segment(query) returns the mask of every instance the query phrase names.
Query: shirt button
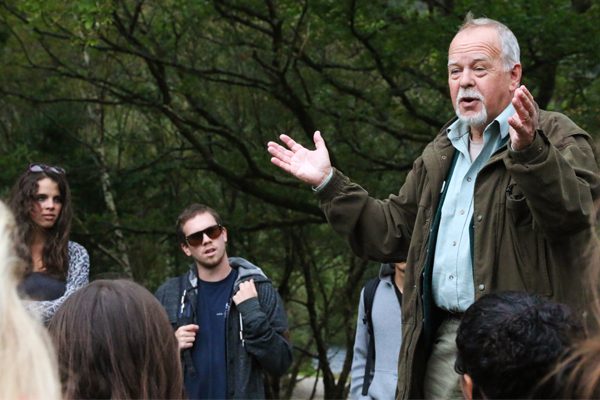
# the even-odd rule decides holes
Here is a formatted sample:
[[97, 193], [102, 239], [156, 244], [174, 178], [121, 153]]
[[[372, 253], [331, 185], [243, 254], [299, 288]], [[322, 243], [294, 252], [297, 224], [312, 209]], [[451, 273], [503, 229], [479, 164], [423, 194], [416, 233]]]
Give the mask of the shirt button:
[[465, 211], [464, 210], [460, 210], [459, 213], [460, 215], [464, 215]]
[[484, 291], [485, 290], [485, 286], [484, 284], [480, 284], [478, 287], [478, 288], [480, 291]]
[[452, 244], [452, 246], [456, 246], [457, 242], [455, 241], [453, 241]]
[[471, 182], [472, 178], [470, 177], [468, 177], [466, 178], [467, 182]]
[[451, 274], [449, 277], [449, 280], [453, 280], [454, 278], [453, 274], [452, 276]]
[[482, 215], [478, 215], [477, 217], [477, 221], [482, 221], [483, 217]]
[[446, 155], [442, 155], [441, 158], [442, 160], [446, 160], [447, 156], [446, 158]]

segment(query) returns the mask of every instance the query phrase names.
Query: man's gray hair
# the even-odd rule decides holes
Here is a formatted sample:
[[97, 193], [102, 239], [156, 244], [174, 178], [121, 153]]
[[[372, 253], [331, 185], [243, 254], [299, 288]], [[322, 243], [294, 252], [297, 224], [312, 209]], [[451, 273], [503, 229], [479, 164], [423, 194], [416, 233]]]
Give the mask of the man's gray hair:
[[511, 30], [505, 25], [495, 20], [487, 18], [474, 18], [470, 11], [465, 17], [463, 24], [459, 28], [458, 33], [468, 28], [487, 26], [495, 29], [498, 33], [501, 42], [502, 56], [503, 63], [505, 70], [510, 71], [516, 64], [520, 64], [520, 48], [517, 39]]

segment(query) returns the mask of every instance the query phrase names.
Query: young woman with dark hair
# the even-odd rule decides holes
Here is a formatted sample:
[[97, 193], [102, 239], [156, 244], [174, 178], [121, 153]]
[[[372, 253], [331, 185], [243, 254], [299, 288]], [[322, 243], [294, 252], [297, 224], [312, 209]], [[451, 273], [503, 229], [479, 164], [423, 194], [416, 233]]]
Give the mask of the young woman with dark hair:
[[183, 397], [183, 380], [177, 342], [164, 309], [155, 297], [143, 287], [131, 281], [123, 280], [96, 280], [70, 297], [58, 311], [48, 327], [57, 351], [65, 399], [115, 398], [124, 399], [170, 399]]
[[40, 315], [43, 321], [47, 323], [67, 297], [88, 283], [89, 279], [89, 255], [83, 246], [69, 240], [72, 216], [71, 195], [65, 172], [63, 168], [41, 164], [31, 164], [13, 186], [9, 202], [19, 228], [20, 238], [17, 248], [19, 255], [27, 262], [27, 276], [21, 287], [27, 298], [35, 300], [27, 303], [28, 308]]

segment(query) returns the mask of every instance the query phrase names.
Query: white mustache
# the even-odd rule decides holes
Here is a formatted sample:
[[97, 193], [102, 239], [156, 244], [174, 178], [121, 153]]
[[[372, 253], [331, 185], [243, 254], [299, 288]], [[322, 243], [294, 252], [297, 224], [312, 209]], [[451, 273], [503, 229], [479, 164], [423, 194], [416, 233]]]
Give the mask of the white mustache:
[[459, 90], [457, 97], [457, 102], [462, 100], [464, 98], [473, 98], [478, 100], [483, 101], [484, 99], [483, 95], [476, 89], [472, 88], [467, 88], [465, 89], [461, 87]]

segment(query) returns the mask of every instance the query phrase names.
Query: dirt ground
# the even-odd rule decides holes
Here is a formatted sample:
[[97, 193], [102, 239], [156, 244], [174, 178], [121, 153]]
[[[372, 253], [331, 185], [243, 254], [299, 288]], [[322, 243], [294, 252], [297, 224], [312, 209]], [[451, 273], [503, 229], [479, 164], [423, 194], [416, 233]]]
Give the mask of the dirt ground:
[[[306, 377], [299, 381], [296, 385], [293, 392], [292, 398], [300, 400], [301, 399], [309, 399], [315, 384], [315, 377]], [[314, 399], [323, 399], [324, 397], [323, 385], [321, 380], [319, 379], [316, 390], [315, 394]]]

